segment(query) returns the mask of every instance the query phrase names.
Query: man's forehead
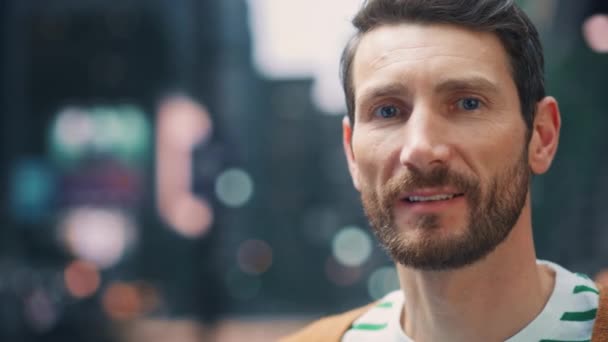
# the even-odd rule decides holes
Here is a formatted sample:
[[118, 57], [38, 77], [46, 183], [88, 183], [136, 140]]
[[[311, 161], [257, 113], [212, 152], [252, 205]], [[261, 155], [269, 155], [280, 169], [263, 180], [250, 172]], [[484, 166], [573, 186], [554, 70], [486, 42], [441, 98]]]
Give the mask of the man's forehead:
[[398, 23], [394, 24], [387, 24], [381, 25], [363, 34], [359, 44], [359, 48], [366, 47], [373, 49], [391, 50], [392, 49], [410, 49], [415, 52], [418, 49], [434, 48], [435, 49], [460, 47], [460, 44], [476, 44], [482, 46], [487, 46], [487, 49], [502, 47], [497, 35], [491, 32], [475, 30], [462, 26], [453, 24], [435, 23]]
[[360, 80], [399, 63], [412, 63], [429, 61], [438, 58], [442, 61], [448, 61], [457, 67], [469, 65], [482, 66], [509, 71], [509, 64], [505, 49], [496, 35], [492, 33], [475, 31], [454, 25], [442, 24], [407, 24], [384, 25], [364, 34], [356, 51], [353, 66], [353, 79], [356, 85]]

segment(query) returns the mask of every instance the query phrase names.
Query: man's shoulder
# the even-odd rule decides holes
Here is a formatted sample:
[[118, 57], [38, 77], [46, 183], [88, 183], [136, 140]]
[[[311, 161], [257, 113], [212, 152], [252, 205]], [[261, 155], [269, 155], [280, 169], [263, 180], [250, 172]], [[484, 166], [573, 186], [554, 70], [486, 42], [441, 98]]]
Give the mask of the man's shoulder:
[[607, 284], [597, 284], [597, 287], [600, 293], [599, 296], [599, 303], [594, 326], [593, 330], [592, 341], [608, 341], [608, 288]]
[[316, 341], [337, 342], [341, 340], [342, 336], [351, 326], [353, 322], [376, 304], [376, 301], [363, 306], [359, 307], [346, 312], [322, 318], [314, 322], [297, 332], [280, 340], [280, 342], [293, 342]]
[[[297, 332], [280, 340], [280, 342], [306, 342], [310, 341], [327, 342], [339, 342], [346, 331], [352, 326], [353, 322], [363, 315], [374, 306], [378, 303], [374, 302], [361, 307], [339, 314], [320, 319], [314, 322]], [[608, 341], [608, 286], [597, 284], [597, 288], [599, 293], [599, 300], [596, 318], [593, 330], [593, 336], [592, 341]]]

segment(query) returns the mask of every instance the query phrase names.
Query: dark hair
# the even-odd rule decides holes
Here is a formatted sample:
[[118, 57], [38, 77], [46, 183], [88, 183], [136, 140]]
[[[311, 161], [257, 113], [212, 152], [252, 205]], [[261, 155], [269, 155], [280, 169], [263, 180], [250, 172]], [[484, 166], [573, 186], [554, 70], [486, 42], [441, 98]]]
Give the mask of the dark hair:
[[402, 23], [441, 23], [459, 25], [473, 30], [491, 32], [497, 35], [505, 48], [510, 60], [512, 75], [518, 91], [523, 118], [530, 134], [538, 101], [545, 97], [544, 80], [544, 58], [538, 32], [526, 14], [511, 0], [366, 0], [352, 22], [357, 31], [345, 48], [342, 54], [340, 71], [347, 104], [348, 115], [353, 125], [355, 111], [354, 86], [352, 82], [352, 64], [360, 41], [363, 35], [379, 26]]

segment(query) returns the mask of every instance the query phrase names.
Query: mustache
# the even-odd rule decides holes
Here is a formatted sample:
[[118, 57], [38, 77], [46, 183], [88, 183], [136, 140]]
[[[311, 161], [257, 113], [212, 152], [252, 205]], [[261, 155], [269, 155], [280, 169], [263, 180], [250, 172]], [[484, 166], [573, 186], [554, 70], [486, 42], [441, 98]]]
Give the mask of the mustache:
[[386, 200], [385, 207], [397, 200], [405, 192], [412, 192], [422, 188], [441, 187], [448, 187], [453, 188], [460, 193], [479, 193], [479, 182], [473, 178], [454, 171], [445, 166], [441, 166], [430, 170], [426, 173], [416, 169], [411, 169], [406, 173], [401, 174], [389, 180], [382, 191], [382, 198]]

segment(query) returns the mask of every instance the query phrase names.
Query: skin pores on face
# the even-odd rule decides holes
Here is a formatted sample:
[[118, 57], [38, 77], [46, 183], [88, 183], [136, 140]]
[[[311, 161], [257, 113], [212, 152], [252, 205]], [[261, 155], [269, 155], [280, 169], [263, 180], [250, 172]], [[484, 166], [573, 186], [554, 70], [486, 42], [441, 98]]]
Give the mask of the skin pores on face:
[[490, 33], [478, 32], [450, 25], [399, 24], [379, 27], [365, 34], [357, 50], [352, 70], [356, 109], [351, 142], [346, 142], [349, 165], [357, 187], [361, 193], [365, 210], [376, 233], [395, 260], [407, 266], [428, 269], [456, 268], [469, 264], [488, 254], [507, 236], [520, 214], [528, 191], [529, 171], [527, 164], [525, 124], [521, 115], [517, 89], [512, 78], [507, 55], [498, 38]]

